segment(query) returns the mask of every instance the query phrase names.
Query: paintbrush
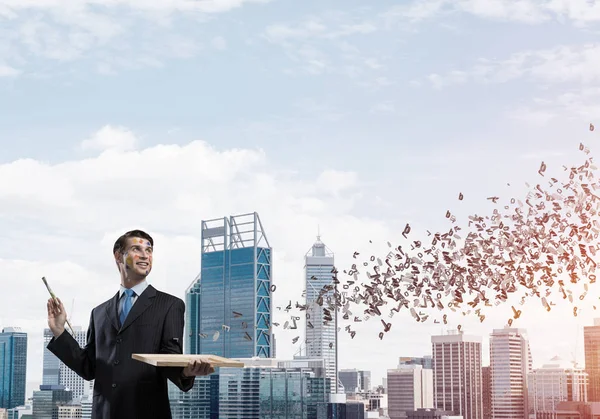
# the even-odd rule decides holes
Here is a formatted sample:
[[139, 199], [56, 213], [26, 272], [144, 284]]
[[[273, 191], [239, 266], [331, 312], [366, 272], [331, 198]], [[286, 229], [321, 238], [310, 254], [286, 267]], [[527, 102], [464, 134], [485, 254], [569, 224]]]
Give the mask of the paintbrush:
[[[59, 304], [55, 295], [51, 289], [45, 277], [42, 277], [42, 281], [43, 281], [47, 289], [56, 305], [59, 306]], [[74, 337], [75, 335], [73, 329], [68, 319], [66, 319], [66, 322], [69, 327], [71, 329], [71, 333]]]

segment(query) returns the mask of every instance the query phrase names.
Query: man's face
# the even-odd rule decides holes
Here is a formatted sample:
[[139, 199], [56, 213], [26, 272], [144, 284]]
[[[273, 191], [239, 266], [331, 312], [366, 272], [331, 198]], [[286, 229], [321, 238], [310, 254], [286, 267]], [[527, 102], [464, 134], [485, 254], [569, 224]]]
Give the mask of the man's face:
[[153, 249], [149, 241], [145, 239], [137, 237], [132, 237], [127, 239], [127, 245], [125, 248], [123, 255], [123, 261], [127, 272], [136, 276], [146, 277], [150, 272], [152, 267]]

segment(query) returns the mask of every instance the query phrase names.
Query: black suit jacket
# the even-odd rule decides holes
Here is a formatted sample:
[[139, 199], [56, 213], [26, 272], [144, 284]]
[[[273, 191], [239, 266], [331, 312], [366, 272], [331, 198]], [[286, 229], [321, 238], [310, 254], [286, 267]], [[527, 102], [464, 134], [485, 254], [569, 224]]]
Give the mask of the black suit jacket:
[[158, 291], [150, 285], [137, 298], [123, 325], [119, 327], [118, 312], [119, 292], [112, 298], [92, 310], [87, 336], [87, 344], [82, 349], [71, 334], [65, 331], [59, 336], [53, 338], [46, 347], [68, 367], [86, 380], [94, 380], [92, 419], [171, 419], [167, 380], [168, 378], [180, 389], [186, 393], [194, 386], [194, 377], [182, 378], [183, 367], [157, 367], [132, 359], [132, 353], [163, 353], [182, 354], [185, 304], [180, 298]]

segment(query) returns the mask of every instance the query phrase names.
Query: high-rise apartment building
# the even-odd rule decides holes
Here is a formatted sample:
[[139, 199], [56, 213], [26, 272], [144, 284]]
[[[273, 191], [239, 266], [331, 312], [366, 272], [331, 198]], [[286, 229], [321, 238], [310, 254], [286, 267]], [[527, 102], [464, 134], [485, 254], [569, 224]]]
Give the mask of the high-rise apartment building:
[[492, 419], [528, 419], [530, 413], [528, 396], [527, 383], [528, 374], [532, 371], [532, 361], [530, 348], [526, 332], [524, 329], [506, 327], [502, 329], [495, 329], [490, 337], [491, 396]]
[[401, 365], [396, 369], [387, 370], [387, 377], [388, 389], [387, 393], [388, 399], [388, 414], [391, 419], [402, 419], [407, 417], [407, 412], [422, 408], [434, 408], [433, 381], [433, 371], [430, 369], [426, 369], [419, 365]]
[[10, 328], [4, 328], [0, 334], [0, 408], [10, 409], [25, 404], [26, 380], [27, 356], [27, 334], [19, 328]]
[[587, 402], [588, 375], [583, 368], [575, 368], [567, 362], [558, 357], [555, 357], [548, 363], [530, 373], [528, 379], [528, 388], [530, 403], [530, 409], [534, 413], [555, 410], [558, 404], [564, 401]]
[[339, 390], [337, 360], [338, 355], [337, 336], [337, 310], [334, 295], [335, 290], [333, 268], [334, 270], [334, 256], [317, 235], [317, 240], [305, 256], [305, 267], [306, 311], [305, 333], [306, 339], [306, 356], [313, 358], [317, 356], [326, 360], [327, 378], [330, 378], [332, 385], [331, 391], [337, 394]]
[[201, 270], [200, 274], [186, 292], [186, 352], [191, 354], [208, 353], [230, 358], [271, 357], [272, 330], [271, 325], [272, 302], [271, 297], [271, 249], [257, 212], [206, 221], [202, 221], [201, 242]]
[[600, 318], [596, 318], [593, 326], [584, 326], [584, 340], [585, 362], [585, 369], [589, 376], [588, 400], [591, 402], [600, 402]]
[[491, 418], [491, 373], [490, 366], [482, 367], [482, 390], [483, 412], [483, 418]]
[[[86, 381], [68, 367], [46, 348], [53, 335], [49, 328], [45, 328], [44, 333], [43, 371], [42, 385], [61, 385], [71, 392], [73, 399], [80, 399], [84, 394], [84, 390], [86, 385]], [[80, 326], [74, 326], [73, 330], [75, 339], [82, 348], [86, 345], [87, 337], [86, 331]], [[93, 380], [90, 382], [93, 384]]]
[[462, 332], [453, 331], [446, 335], [432, 336], [434, 394], [434, 407], [440, 410], [453, 412], [457, 415], [461, 415], [466, 419], [483, 419], [482, 410], [482, 341], [480, 337], [466, 335]]

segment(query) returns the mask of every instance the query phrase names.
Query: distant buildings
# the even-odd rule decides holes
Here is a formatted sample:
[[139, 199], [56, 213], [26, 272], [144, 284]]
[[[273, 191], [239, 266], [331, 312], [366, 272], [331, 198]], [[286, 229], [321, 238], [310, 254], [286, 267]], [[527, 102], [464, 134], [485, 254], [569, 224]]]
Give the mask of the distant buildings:
[[530, 407], [534, 413], [546, 411], [554, 411], [560, 402], [568, 401], [581, 402], [587, 402], [588, 376], [584, 369], [576, 368], [558, 357], [554, 357], [550, 362], [535, 370], [529, 374], [528, 382], [530, 403]]
[[433, 361], [432, 356], [426, 356], [422, 357], [399, 357], [399, 365], [420, 365], [426, 369], [433, 369]]
[[600, 402], [600, 319], [594, 319], [594, 326], [584, 326], [584, 340], [585, 362], [585, 368], [589, 376], [588, 400], [591, 402]]
[[182, 394], [172, 383], [169, 387], [173, 419], [221, 418], [229, 417], [252, 418], [287, 417], [312, 418], [326, 418], [330, 394], [330, 381], [325, 376], [325, 365], [323, 359], [304, 359], [281, 361], [256, 357], [249, 359], [238, 358], [245, 363], [245, 368], [221, 368], [206, 380], [200, 380], [189, 393]]
[[370, 391], [371, 387], [371, 383], [370, 379], [371, 375], [370, 371], [365, 371], [354, 369], [343, 369], [338, 372], [338, 376], [346, 394], [353, 394]]
[[549, 411], [538, 411], [534, 417], [536, 419], [596, 419], [600, 418], [600, 402], [559, 402], [555, 410]]
[[[33, 408], [31, 416], [23, 415], [22, 418], [39, 419], [54, 418], [58, 418], [60, 406], [65, 406], [72, 402], [72, 392], [59, 385], [41, 385], [39, 391], [34, 391], [32, 404]], [[65, 413], [63, 409], [63, 416]]]
[[[43, 385], [61, 385], [72, 392], [73, 399], [78, 400], [84, 395], [84, 390], [86, 385], [86, 381], [62, 362], [51, 352], [46, 348], [53, 335], [49, 328], [45, 328], [44, 333], [43, 371], [42, 382]], [[85, 347], [87, 338], [86, 331], [80, 326], [74, 326], [73, 330], [75, 339], [81, 347]]]
[[490, 337], [491, 397], [492, 419], [528, 419], [530, 411], [529, 406], [527, 381], [528, 375], [532, 370], [532, 359], [527, 335], [524, 329], [506, 327], [502, 329], [495, 329]]
[[452, 412], [456, 415], [462, 415], [466, 419], [483, 419], [482, 390], [482, 363], [481, 359], [482, 345], [480, 337], [465, 335], [461, 332], [452, 332], [446, 335], [432, 336], [434, 395], [434, 407], [441, 410]]
[[25, 404], [26, 380], [27, 358], [27, 334], [22, 332], [20, 328], [15, 328], [9, 327], [3, 329], [0, 335], [0, 408], [10, 409]]
[[425, 369], [420, 365], [404, 365], [400, 364], [396, 369], [387, 370], [387, 377], [388, 389], [387, 393], [388, 399], [388, 412], [390, 419], [402, 419], [407, 417], [407, 412], [422, 408], [434, 408], [433, 379], [433, 371], [430, 369]]
[[408, 412], [408, 419], [463, 419], [463, 416], [455, 415], [451, 412], [444, 411], [437, 409], [417, 409], [412, 412]]

